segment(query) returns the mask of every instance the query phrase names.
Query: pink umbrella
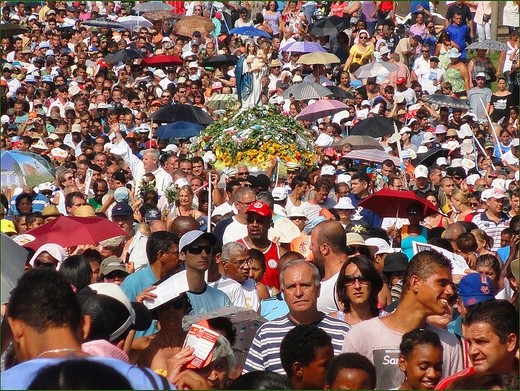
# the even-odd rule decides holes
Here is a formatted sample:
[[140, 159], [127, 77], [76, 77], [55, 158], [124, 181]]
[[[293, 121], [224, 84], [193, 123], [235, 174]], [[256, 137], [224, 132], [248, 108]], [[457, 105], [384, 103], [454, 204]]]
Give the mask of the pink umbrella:
[[320, 100], [306, 107], [300, 112], [296, 118], [297, 120], [301, 120], [314, 121], [321, 118], [333, 115], [344, 110], [347, 110], [347, 106], [343, 103], [339, 101], [335, 100]]
[[392, 160], [396, 165], [400, 165], [400, 162], [398, 158], [378, 149], [366, 149], [362, 150], [355, 150], [348, 153], [342, 156], [343, 157], [348, 158], [354, 160], [358, 160], [371, 161], [381, 163], [385, 160], [388, 159]]

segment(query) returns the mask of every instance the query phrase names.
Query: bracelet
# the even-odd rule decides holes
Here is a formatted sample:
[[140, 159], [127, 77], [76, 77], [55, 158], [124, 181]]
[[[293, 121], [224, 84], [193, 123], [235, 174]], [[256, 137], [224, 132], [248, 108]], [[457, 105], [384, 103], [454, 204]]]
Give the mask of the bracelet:
[[157, 368], [159, 369], [155, 369], [154, 372], [159, 375], [165, 377], [167, 377], [168, 373], [169, 372], [165, 369], [163, 369]]

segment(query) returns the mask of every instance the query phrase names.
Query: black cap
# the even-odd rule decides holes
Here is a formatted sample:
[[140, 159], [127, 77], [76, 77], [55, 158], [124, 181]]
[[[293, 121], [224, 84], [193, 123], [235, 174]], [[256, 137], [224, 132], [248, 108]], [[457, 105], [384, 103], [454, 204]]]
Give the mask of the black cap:
[[464, 168], [459, 166], [460, 167], [448, 167], [446, 171], [446, 176], [451, 177], [460, 177], [463, 179], [465, 179], [467, 175], [466, 174], [466, 170], [465, 172]]
[[407, 269], [408, 265], [408, 258], [404, 253], [400, 252], [394, 252], [396, 253], [391, 253], [386, 256], [384, 263], [383, 271], [384, 273], [403, 272]]
[[416, 41], [420, 44], [422, 44], [423, 39], [422, 38], [420, 35], [416, 35], [412, 37], [414, 38], [413, 39]]

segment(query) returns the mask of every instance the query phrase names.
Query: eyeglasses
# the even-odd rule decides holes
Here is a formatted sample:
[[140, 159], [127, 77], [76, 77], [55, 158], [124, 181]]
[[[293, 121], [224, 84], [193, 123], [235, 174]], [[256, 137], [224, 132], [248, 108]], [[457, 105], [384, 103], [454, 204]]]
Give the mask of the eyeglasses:
[[249, 175], [249, 172], [237, 172], [236, 175], [239, 176], [245, 176]]
[[208, 244], [208, 245], [201, 246], [203, 245], [193, 245], [187, 248], [189, 253], [197, 255], [202, 253], [203, 250], [204, 252], [205, 250], [206, 254], [210, 254], [212, 249], [212, 246]]
[[233, 261], [234, 262], [228, 261], [228, 262], [237, 266], [240, 268], [241, 268], [247, 265], [248, 266], [250, 266], [252, 264], [253, 260], [252, 258], [248, 258], [246, 259], [239, 260]]
[[253, 204], [254, 201], [249, 202], [245, 202], [237, 201], [239, 203], [247, 207], [248, 207]]
[[370, 280], [366, 277], [363, 275], [356, 276], [352, 275], [345, 275], [345, 285], [347, 286], [351, 286], [355, 284], [357, 280], [361, 285], [368, 285], [370, 282]]

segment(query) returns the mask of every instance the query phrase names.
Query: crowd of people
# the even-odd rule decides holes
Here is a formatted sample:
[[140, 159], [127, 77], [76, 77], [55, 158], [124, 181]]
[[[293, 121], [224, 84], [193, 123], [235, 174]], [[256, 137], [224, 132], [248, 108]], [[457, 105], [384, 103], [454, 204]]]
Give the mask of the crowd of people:
[[[1, 383], [7, 389], [519, 389], [518, 303], [520, 185], [518, 124], [519, 96], [519, 1], [505, 1], [501, 22], [508, 29], [504, 44], [491, 41], [491, 1], [450, 1], [443, 16], [438, 11], [439, 2], [351, 1], [177, 1], [148, 3], [169, 9], [144, 14], [133, 9], [147, 2], [48, 1], [44, 2], [1, 2], [1, 203], [2, 259], [6, 238], [29, 250], [23, 273], [9, 295], [2, 297], [2, 338]], [[313, 166], [273, 158], [264, 172], [247, 160], [218, 170], [216, 151], [206, 150], [189, 138], [160, 138], [154, 113], [166, 106], [195, 108], [216, 122], [265, 104], [295, 121], [313, 139]], [[90, 244], [79, 238], [75, 246], [38, 242], [38, 235], [68, 215], [78, 221], [111, 221], [121, 234]], [[194, 358], [201, 353], [185, 343], [189, 324], [195, 323], [219, 333], [206, 361]], [[299, 118], [303, 109], [321, 100], [340, 101], [347, 109], [309, 120]], [[299, 61], [309, 47], [338, 62], [306, 64]], [[230, 315], [243, 312], [255, 326], [249, 341]], [[414, 197], [414, 201], [392, 214], [381, 212], [398, 199]], [[386, 192], [398, 198], [381, 198], [380, 209], [365, 202], [373, 195]], [[370, 157], [352, 157], [369, 145], [377, 151]], [[469, 44], [495, 42], [486, 49], [468, 50]], [[305, 92], [301, 97], [285, 92], [299, 84]], [[355, 129], [371, 121], [376, 125], [360, 135]], [[188, 33], [177, 26], [188, 18], [193, 21]], [[133, 16], [142, 22], [115, 28]], [[315, 98], [304, 94], [324, 88], [326, 92]], [[384, 121], [394, 121], [391, 131], [381, 131]], [[410, 14], [403, 19], [396, 13], [398, 5]], [[239, 34], [229, 32], [234, 28], [250, 28]], [[20, 168], [7, 171], [19, 157]], [[169, 62], [152, 64], [162, 55]]]

